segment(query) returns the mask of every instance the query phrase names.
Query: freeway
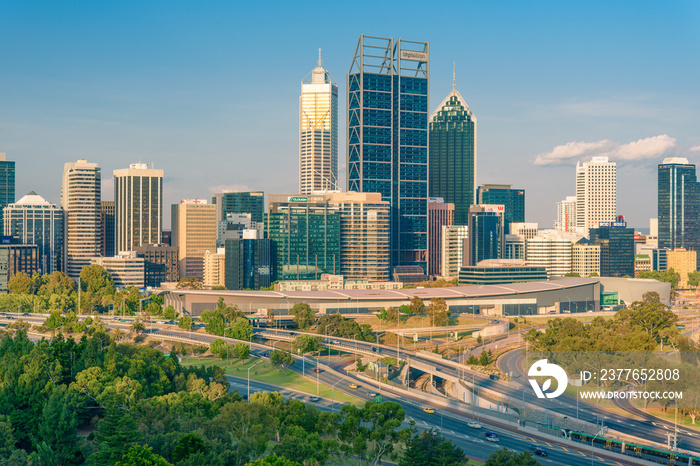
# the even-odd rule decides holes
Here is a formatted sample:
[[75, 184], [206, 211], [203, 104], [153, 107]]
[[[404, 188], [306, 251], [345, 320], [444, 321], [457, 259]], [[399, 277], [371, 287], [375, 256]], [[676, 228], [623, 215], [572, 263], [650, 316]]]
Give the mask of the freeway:
[[[439, 371], [456, 377], [465, 371], [463, 367], [452, 361], [446, 360], [440, 361], [417, 354], [380, 345], [335, 337], [331, 337], [326, 340], [326, 344], [349, 353], [372, 354], [383, 356], [398, 356], [402, 359], [422, 359], [422, 362], [435, 366]], [[572, 400], [562, 396], [563, 400], [539, 400], [529, 387], [525, 387], [522, 381], [508, 385], [501, 382], [492, 380], [480, 373], [470, 373], [471, 377], [464, 379], [467, 383], [473, 378], [479, 387], [486, 388], [538, 406], [545, 410], [555, 411], [572, 417], [576, 415], [575, 407], [571, 406]], [[534, 443], [548, 445], [561, 451], [562, 459], [554, 464], [576, 464], [591, 451], [580, 445], [565, 441], [548, 443], [541, 439], [535, 440], [536, 436], [527, 436], [504, 424], [489, 422], [490, 426], [495, 424], [505, 446], [516, 449], [526, 449]], [[624, 416], [611, 413], [589, 405], [579, 411], [580, 418], [594, 422], [596, 416], [606, 417], [606, 427], [624, 432], [632, 432], [637, 436], [661, 443], [666, 443], [665, 430], [651, 424], [641, 423]], [[452, 412], [453, 416], [441, 416], [443, 432], [454, 437], [449, 439], [470, 442], [468, 451], [473, 451], [474, 445], [483, 442], [486, 449], [490, 449], [479, 433], [475, 434], [467, 427], [462, 413]], [[420, 407], [424, 400], [394, 394], [396, 401], [402, 402], [408, 416], [425, 426], [435, 424], [436, 415], [424, 413]], [[173, 328], [151, 327], [148, 332], [154, 336], [184, 338], [209, 343], [220, 337], [196, 332], [188, 332]], [[326, 384], [357, 396], [357, 392], [352, 390], [339, 382], [345, 378], [352, 377], [323, 370], [321, 376]], [[256, 335], [271, 339], [292, 340], [294, 332], [279, 330], [273, 332], [255, 328]], [[681, 438], [680, 448], [686, 450], [698, 450], [696, 438], [690, 439]], [[253, 353], [258, 355], [270, 350], [269, 346], [252, 343]], [[128, 327], [129, 323], [105, 321], [108, 327]], [[43, 320], [45, 316], [29, 316], [28, 320]], [[617, 462], [609, 458], [598, 464], [614, 464]], [[639, 464], [622, 459], [619, 464]], [[595, 456], [605, 456], [604, 451], [596, 451]], [[294, 370], [301, 371], [301, 365], [295, 363]], [[364, 389], [358, 378], [358, 390]], [[387, 388], [382, 386], [382, 396], [386, 393]], [[449, 413], [450, 409], [443, 409], [440, 413]], [[314, 362], [305, 364], [312, 368]], [[555, 458], [553, 451], [551, 458]]]
[[[643, 441], [650, 441], [659, 444], [667, 444], [666, 429], [649, 422], [632, 419], [627, 416], [609, 411], [588, 403], [578, 402], [574, 398], [563, 395], [556, 399], [539, 399], [526, 381], [517, 362], [517, 352], [512, 352], [505, 355], [503, 372], [515, 374], [513, 382], [506, 383], [499, 380], [491, 380], [486, 374], [470, 371], [463, 366], [449, 360], [437, 360], [427, 356], [377, 344], [335, 337], [325, 339], [327, 344], [347, 352], [362, 354], [376, 354], [382, 356], [398, 357], [403, 360], [416, 360], [436, 367], [438, 372], [460, 378], [468, 385], [473, 379], [478, 388], [484, 388], [537, 407], [546, 412], [557, 413], [570, 419], [577, 419], [596, 425], [601, 419], [607, 428], [633, 436]], [[679, 436], [679, 449], [700, 452], [700, 434]], [[271, 339], [291, 339], [294, 332], [279, 330], [273, 332], [256, 328], [257, 333]]]

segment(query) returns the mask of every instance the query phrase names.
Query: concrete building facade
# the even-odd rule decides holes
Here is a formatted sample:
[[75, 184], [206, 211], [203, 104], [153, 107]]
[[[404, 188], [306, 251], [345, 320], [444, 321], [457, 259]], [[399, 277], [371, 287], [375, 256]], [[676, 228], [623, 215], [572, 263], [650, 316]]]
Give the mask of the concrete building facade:
[[136, 247], [149, 244], [157, 244], [161, 242], [163, 205], [163, 182], [164, 172], [160, 169], [149, 169], [146, 163], [132, 163], [128, 169], [122, 169], [114, 170], [115, 230], [115, 242], [116, 252], [131, 251]]
[[180, 274], [180, 278], [191, 277], [203, 279], [203, 263], [205, 251], [216, 251], [217, 228], [216, 215], [216, 205], [208, 204], [206, 200], [200, 199], [186, 199], [177, 204], [172, 204], [172, 245], [178, 248]]

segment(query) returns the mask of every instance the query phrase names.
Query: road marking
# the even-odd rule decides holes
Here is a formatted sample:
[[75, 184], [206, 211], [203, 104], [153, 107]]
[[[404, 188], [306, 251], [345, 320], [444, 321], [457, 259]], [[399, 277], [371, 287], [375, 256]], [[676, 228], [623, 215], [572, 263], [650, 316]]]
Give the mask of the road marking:
[[455, 433], [453, 430], [449, 430], [449, 431], [451, 434], [455, 434]]

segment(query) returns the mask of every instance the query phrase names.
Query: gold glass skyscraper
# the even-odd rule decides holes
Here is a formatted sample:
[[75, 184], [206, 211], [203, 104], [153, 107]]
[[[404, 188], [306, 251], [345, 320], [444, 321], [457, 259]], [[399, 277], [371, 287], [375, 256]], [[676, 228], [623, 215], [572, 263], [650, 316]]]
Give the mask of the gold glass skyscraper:
[[317, 67], [302, 81], [300, 101], [300, 128], [299, 151], [300, 174], [299, 191], [302, 195], [320, 191], [338, 190], [338, 89], [337, 84], [333, 82], [329, 74], [323, 67], [319, 48], [319, 58]]

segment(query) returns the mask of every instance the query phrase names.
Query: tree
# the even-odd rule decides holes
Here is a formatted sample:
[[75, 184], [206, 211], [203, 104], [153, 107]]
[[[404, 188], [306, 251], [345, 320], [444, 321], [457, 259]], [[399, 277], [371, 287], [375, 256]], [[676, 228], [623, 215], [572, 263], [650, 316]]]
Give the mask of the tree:
[[140, 319], [136, 318], [132, 324], [131, 327], [131, 331], [137, 334], [143, 333], [146, 329], [145, 325]]
[[690, 286], [697, 287], [700, 285], [700, 271], [693, 271], [695, 272], [690, 272], [688, 275], [688, 283]]
[[191, 455], [197, 453], [206, 453], [207, 449], [205, 443], [199, 436], [192, 434], [186, 434], [177, 441], [172, 456], [173, 459], [176, 463], [187, 458]]
[[483, 338], [481, 334], [479, 334], [476, 339], [477, 344], [479, 345], [483, 344]]
[[293, 317], [294, 322], [297, 324], [300, 329], [307, 329], [314, 323], [316, 316], [315, 312], [311, 308], [308, 304], [303, 302], [295, 304], [289, 312]]
[[233, 353], [235, 357], [241, 360], [241, 361], [248, 358], [250, 354], [250, 347], [248, 344], [240, 342], [242, 343], [236, 343], [233, 348]]
[[0, 459], [8, 458], [11, 454], [14, 448], [15, 440], [13, 433], [13, 430], [11, 422], [8, 416], [4, 415], [0, 415]]
[[505, 447], [492, 453], [486, 461], [485, 466], [539, 466], [540, 464], [534, 457], [533, 453], [526, 451], [519, 453], [509, 450]]
[[375, 465], [381, 462], [382, 458], [393, 453], [395, 446], [400, 438], [408, 434], [407, 430], [399, 432], [398, 430], [405, 417], [405, 412], [397, 402], [384, 402], [379, 404], [368, 402], [361, 408], [348, 404], [343, 406], [340, 413], [338, 438], [342, 441], [341, 450], [347, 455], [354, 455], [364, 462]]
[[[80, 285], [82, 293], [80, 303], [81, 308], [78, 313], [88, 312], [88, 313], [104, 311], [106, 307], [107, 301], [113, 301], [115, 290], [111, 275], [103, 268], [98, 265], [94, 264], [83, 267], [80, 274]], [[107, 297], [107, 300], [102, 299]]]
[[319, 350], [320, 344], [323, 338], [309, 335], [297, 335], [292, 344], [292, 350], [295, 352], [301, 352], [302, 354], [315, 352]]
[[237, 317], [233, 319], [230, 325], [230, 328], [226, 329], [225, 336], [241, 340], [250, 340], [252, 336], [253, 332], [253, 328], [251, 322], [247, 318], [243, 317]]
[[445, 326], [449, 325], [449, 313], [446, 301], [442, 298], [432, 298], [426, 312], [431, 319], [431, 326]]
[[272, 364], [277, 367], [282, 369], [286, 377], [286, 368], [291, 366], [295, 363], [294, 359], [290, 353], [285, 351], [274, 349], [270, 354], [270, 359]]
[[64, 321], [64, 317], [57, 311], [52, 311], [49, 316], [44, 323], [45, 326], [52, 330], [54, 336], [55, 334], [55, 330], [63, 326]]
[[415, 315], [420, 315], [424, 314], [425, 310], [425, 305], [422, 299], [418, 296], [413, 296], [410, 301], [409, 306], [411, 313]]
[[185, 315], [178, 320], [178, 327], [185, 330], [191, 330], [192, 328], [193, 323], [193, 319], [189, 316]]
[[203, 286], [199, 278], [195, 277], [184, 277], [179, 280], [177, 287], [177, 289], [201, 290]]
[[11, 294], [34, 294], [35, 291], [33, 279], [27, 274], [23, 272], [17, 272], [9, 280], [7, 285], [8, 289]]
[[268, 327], [275, 327], [275, 314], [273, 309], [267, 309], [266, 318], [266, 323]]
[[92, 463], [100, 464], [111, 464], [121, 459], [138, 439], [137, 434], [137, 426], [132, 414], [128, 411], [114, 405], [113, 400], [109, 400], [107, 404], [105, 417], [99, 421], [95, 438], [99, 444], [101, 449], [91, 456]]
[[271, 454], [261, 459], [247, 463], [245, 466], [302, 466], [298, 463], [281, 456], [277, 456], [276, 454]]
[[65, 385], [59, 385], [52, 392], [43, 409], [39, 426], [39, 436], [51, 449], [57, 461], [61, 464], [70, 463], [78, 452], [77, 418], [72, 398]]
[[121, 460], [115, 463], [115, 466], [173, 466], [164, 458], [157, 454], [153, 453], [152, 448], [148, 446], [133, 445], [121, 459]]
[[173, 320], [177, 319], [178, 315], [178, 313], [177, 313], [172, 305], [167, 305], [163, 310], [163, 315], [166, 319]]
[[75, 281], [63, 272], [56, 271], [47, 276], [49, 278], [43, 280], [43, 284], [39, 289], [37, 294], [45, 296], [60, 295], [65, 296], [69, 295], [77, 290], [77, 287]]
[[466, 465], [467, 461], [463, 450], [441, 436], [436, 435], [436, 431], [422, 431], [420, 434], [412, 436], [406, 443], [406, 449], [399, 462], [399, 466], [426, 466], [449, 465]]

